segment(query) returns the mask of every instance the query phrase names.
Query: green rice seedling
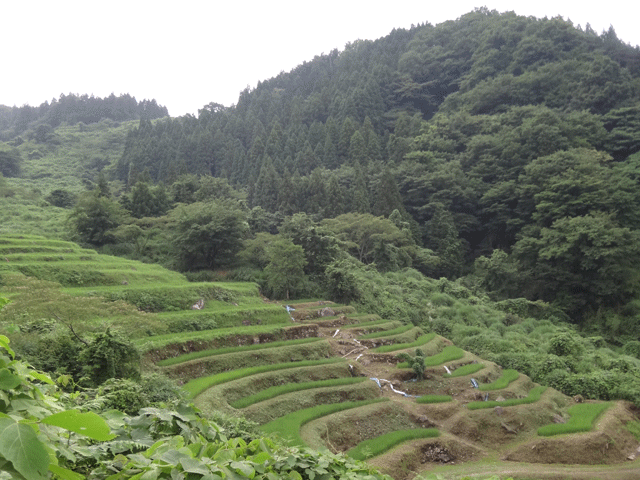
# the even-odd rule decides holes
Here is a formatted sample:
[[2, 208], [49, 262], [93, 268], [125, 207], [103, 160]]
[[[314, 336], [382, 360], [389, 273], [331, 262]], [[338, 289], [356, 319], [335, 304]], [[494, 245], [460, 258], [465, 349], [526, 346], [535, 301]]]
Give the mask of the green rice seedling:
[[441, 434], [437, 429], [431, 428], [421, 428], [419, 429], [414, 429], [398, 430], [370, 439], [361, 442], [357, 445], [346, 452], [346, 455], [357, 460], [365, 460], [369, 458], [377, 456], [389, 450], [399, 444], [408, 441], [421, 438], [432, 438], [437, 437]]
[[[461, 348], [455, 346], [449, 345], [444, 348], [443, 351], [433, 356], [425, 357], [425, 367], [432, 367], [436, 366], [452, 361], [457, 360], [463, 357], [465, 353]], [[408, 368], [409, 366], [407, 362], [401, 362], [397, 364], [397, 368]]]
[[289, 439], [292, 445], [305, 446], [300, 435], [300, 428], [305, 424], [313, 420], [341, 411], [390, 400], [387, 398], [381, 397], [375, 399], [353, 402], [346, 402], [318, 405], [307, 409], [299, 410], [262, 425], [261, 430], [268, 434], [278, 434]]
[[422, 404], [441, 403], [448, 402], [452, 400], [452, 396], [448, 395], [424, 395], [416, 398], [416, 403]]
[[230, 353], [248, 352], [270, 348], [276, 348], [284, 346], [304, 344], [316, 342], [322, 340], [322, 338], [303, 338], [299, 339], [278, 341], [266, 343], [229, 347], [224, 347], [193, 352], [176, 357], [170, 358], [157, 362], [157, 366], [170, 366], [179, 364], [188, 361], [208, 357]]
[[359, 383], [368, 380], [366, 377], [345, 377], [340, 378], [298, 383], [290, 383], [283, 385], [279, 385], [268, 388], [257, 393], [240, 399], [231, 403], [232, 407], [240, 409], [287, 393], [318, 388], [349, 385]]
[[585, 432], [591, 431], [596, 420], [603, 412], [613, 405], [610, 401], [603, 403], [583, 403], [570, 406], [567, 412], [572, 416], [565, 424], [551, 424], [540, 427], [537, 431], [539, 436], [550, 436], [562, 434]]
[[[247, 324], [272, 325], [281, 325], [292, 324], [290, 317], [284, 309], [274, 305], [256, 305], [238, 298], [238, 306], [213, 301], [205, 302], [205, 307], [201, 310], [187, 310], [167, 312], [159, 312], [158, 318], [165, 321], [168, 326], [180, 327], [182, 323], [193, 323], [199, 321], [215, 322], [218, 328], [241, 327]], [[174, 328], [172, 330], [185, 331], [188, 329]]]
[[233, 370], [191, 380], [182, 387], [187, 393], [190, 398], [194, 398], [208, 388], [252, 375], [262, 373], [291, 368], [322, 365], [333, 363], [346, 362], [346, 360], [341, 358], [331, 358], [320, 360], [311, 360], [295, 362], [287, 362], [283, 363], [257, 366]]
[[502, 372], [502, 376], [494, 382], [488, 384], [480, 385], [479, 390], [483, 391], [487, 391], [503, 389], [507, 387], [510, 383], [514, 381], [519, 377], [519, 373], [513, 369], [507, 369]]
[[539, 400], [542, 394], [547, 388], [546, 386], [537, 386], [530, 390], [528, 396], [522, 399], [510, 399], [503, 401], [477, 401], [468, 403], [466, 407], [470, 410], [489, 408], [497, 406], [507, 407], [512, 406], [535, 403]]
[[436, 337], [436, 333], [433, 332], [422, 335], [412, 342], [408, 343], [388, 345], [384, 345], [370, 350], [377, 353], [385, 353], [402, 350], [406, 349], [419, 347], [431, 341]]
[[477, 372], [485, 368], [484, 364], [478, 363], [471, 363], [458, 368], [450, 374], [446, 373], [442, 377], [459, 377], [472, 374]]
[[372, 339], [377, 338], [390, 337], [395, 335], [404, 333], [411, 330], [415, 328], [413, 325], [404, 325], [391, 330], [376, 332], [361, 336], [360, 339]]
[[150, 312], [185, 310], [190, 310], [192, 306], [202, 298], [206, 301], [215, 300], [222, 302], [235, 303], [239, 295], [245, 295], [249, 294], [253, 297], [258, 298], [257, 285], [249, 283], [239, 286], [226, 283], [189, 283], [185, 282], [163, 283], [155, 282], [140, 286], [119, 285], [115, 286], [97, 286], [90, 289], [84, 288], [65, 288], [61, 290], [69, 294], [79, 296], [101, 296], [110, 301], [122, 300], [132, 304], [142, 310]]
[[374, 330], [377, 332], [390, 330], [399, 327], [403, 326], [402, 322], [398, 321], [390, 321], [382, 319], [378, 319], [372, 321], [360, 323], [349, 324], [345, 325], [341, 328], [345, 330]]
[[167, 367], [163, 367], [165, 374], [173, 378], [178, 378], [185, 381], [207, 375], [249, 367], [276, 364], [286, 362], [297, 362], [305, 360], [317, 360], [329, 358], [333, 352], [330, 343], [325, 339], [311, 343], [287, 345], [248, 352], [233, 352], [189, 361]]

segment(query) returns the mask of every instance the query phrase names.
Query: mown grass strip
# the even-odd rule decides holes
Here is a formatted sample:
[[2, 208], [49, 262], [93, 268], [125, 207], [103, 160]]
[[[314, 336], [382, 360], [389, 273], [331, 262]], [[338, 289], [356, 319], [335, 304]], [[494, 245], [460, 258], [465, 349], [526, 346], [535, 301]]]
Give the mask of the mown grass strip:
[[468, 403], [466, 407], [470, 410], [489, 408], [492, 408], [497, 406], [506, 407], [534, 403], [538, 401], [543, 393], [547, 388], [546, 386], [538, 386], [530, 390], [528, 396], [522, 399], [508, 399], [504, 401], [477, 401]]
[[452, 395], [424, 395], [416, 398], [416, 403], [422, 404], [441, 403], [448, 402], [452, 400]]
[[519, 374], [516, 370], [512, 369], [504, 370], [500, 378], [499, 378], [494, 382], [488, 384], [480, 385], [478, 390], [485, 391], [497, 390], [506, 388], [509, 384], [519, 378]]
[[250, 367], [224, 372], [204, 377], [200, 377], [192, 380], [186, 383], [183, 388], [188, 394], [189, 398], [194, 398], [208, 388], [224, 383], [256, 374], [292, 368], [322, 365], [333, 363], [346, 362], [346, 359], [338, 358], [330, 358], [321, 360], [308, 360], [296, 362], [288, 362], [277, 364], [273, 364]]
[[[465, 353], [461, 348], [455, 346], [449, 345], [444, 348], [441, 352], [435, 355], [431, 356], [425, 358], [425, 367], [432, 367], [440, 365], [444, 363], [452, 361], [457, 360], [463, 357]], [[408, 362], [401, 362], [397, 364], [397, 368], [409, 368]]]
[[454, 370], [451, 374], [445, 373], [442, 377], [448, 377], [452, 378], [459, 377], [472, 374], [477, 372], [485, 368], [484, 364], [478, 363], [472, 363], [463, 366]]
[[361, 442], [357, 445], [346, 452], [346, 455], [357, 460], [365, 460], [382, 454], [399, 444], [408, 441], [421, 438], [432, 438], [437, 437], [441, 434], [437, 429], [431, 428], [421, 428], [419, 429], [414, 429], [398, 430], [370, 439]]
[[234, 408], [241, 409], [257, 403], [271, 399], [281, 395], [298, 391], [327, 387], [331, 387], [349, 385], [360, 383], [368, 379], [365, 377], [344, 377], [339, 378], [297, 383], [291, 383], [270, 387], [255, 394], [240, 399], [230, 404]]
[[571, 406], [568, 411], [571, 417], [565, 424], [551, 424], [540, 427], [537, 431], [539, 436], [550, 436], [562, 434], [567, 434], [591, 431], [596, 420], [602, 413], [613, 405], [610, 401], [603, 403], [582, 403]]
[[380, 402], [388, 401], [390, 399], [383, 397], [355, 402], [352, 401], [330, 404], [317, 405], [313, 407], [296, 411], [260, 426], [261, 430], [268, 434], [273, 433], [290, 439], [292, 445], [305, 446], [300, 435], [300, 428], [305, 424], [315, 419], [348, 409], [356, 408]]
[[418, 347], [423, 345], [431, 341], [435, 338], [436, 334], [432, 332], [422, 335], [412, 342], [408, 343], [388, 345], [385, 345], [369, 350], [378, 353], [385, 353]]
[[391, 330], [377, 332], [369, 333], [358, 338], [362, 339], [371, 339], [391, 336], [404, 333], [415, 328], [413, 325], [404, 325]]
[[269, 348], [275, 348], [283, 346], [303, 344], [316, 342], [322, 340], [322, 338], [304, 338], [300, 339], [278, 341], [267, 343], [228, 347], [224, 347], [193, 352], [175, 357], [170, 358], [157, 362], [157, 366], [170, 366], [192, 360], [230, 353], [234, 353], [261, 350]]

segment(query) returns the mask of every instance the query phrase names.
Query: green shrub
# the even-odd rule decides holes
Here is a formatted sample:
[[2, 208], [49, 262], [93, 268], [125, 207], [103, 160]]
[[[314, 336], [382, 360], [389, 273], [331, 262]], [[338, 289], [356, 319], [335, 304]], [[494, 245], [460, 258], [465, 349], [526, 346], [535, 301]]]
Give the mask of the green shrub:
[[[435, 355], [425, 358], [425, 367], [432, 367], [440, 365], [444, 363], [459, 359], [463, 357], [465, 353], [463, 350], [455, 346], [449, 345], [444, 348], [443, 351]], [[397, 368], [407, 368], [409, 365], [405, 362], [397, 364]]]
[[168, 323], [167, 326], [168, 331], [174, 333], [199, 331], [212, 330], [217, 328], [217, 323], [214, 319], [208, 318], [201, 319], [195, 318], [183, 320], [176, 320]]
[[128, 414], [133, 415], [137, 414], [140, 409], [148, 406], [148, 399], [144, 394], [142, 386], [138, 383], [127, 379], [116, 379], [112, 378], [105, 381], [100, 387], [95, 402], [100, 406], [99, 410], [106, 411], [106, 410], [115, 409]]
[[579, 356], [583, 350], [583, 346], [579, 340], [581, 338], [577, 333], [571, 332], [562, 332], [553, 336], [549, 341], [549, 353], [559, 356]]
[[89, 343], [83, 349], [80, 353], [80, 361], [83, 365], [83, 374], [82, 383], [87, 385], [96, 386], [111, 378], [138, 379], [140, 375], [140, 356], [136, 348], [127, 340], [112, 334], [108, 328], [104, 333], [99, 334]]
[[626, 355], [632, 356], [636, 358], [640, 359], [640, 341], [634, 340], [633, 340], [626, 343], [625, 344], [622, 349], [622, 352]]
[[609, 403], [582, 403], [571, 406], [567, 411], [571, 416], [568, 422], [564, 424], [552, 424], [541, 427], [537, 430], [538, 435], [543, 436], [551, 436], [561, 434], [584, 432], [592, 430], [593, 424], [597, 418], [601, 414], [613, 404]]
[[143, 393], [150, 404], [165, 404], [180, 400], [185, 397], [185, 393], [174, 381], [163, 375], [156, 373], [143, 376], [140, 381]]
[[445, 293], [433, 293], [430, 298], [431, 303], [435, 306], [446, 306], [451, 307], [455, 304], [455, 299], [449, 295]]
[[347, 451], [345, 454], [357, 460], [363, 460], [377, 456], [389, 450], [393, 447], [404, 442], [420, 438], [432, 438], [440, 436], [439, 430], [432, 428], [422, 429], [416, 429], [398, 430], [361, 442], [356, 446]]

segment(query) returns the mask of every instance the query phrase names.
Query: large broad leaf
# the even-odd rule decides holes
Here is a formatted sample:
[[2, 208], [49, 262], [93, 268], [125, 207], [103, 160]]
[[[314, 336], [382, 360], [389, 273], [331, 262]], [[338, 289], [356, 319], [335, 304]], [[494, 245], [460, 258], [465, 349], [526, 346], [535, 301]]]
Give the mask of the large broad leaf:
[[15, 470], [17, 471], [28, 480], [45, 480], [47, 477], [47, 473], [49, 465], [49, 457], [43, 444], [39, 441], [33, 428], [25, 424], [20, 424], [9, 418], [0, 418], [0, 455], [11, 462]]
[[23, 382], [20, 377], [11, 373], [8, 369], [4, 368], [0, 370], [0, 390], [9, 390], [15, 388]]
[[44, 418], [42, 423], [60, 427], [99, 441], [105, 441], [113, 439], [115, 436], [111, 432], [109, 427], [103, 418], [92, 412], [83, 413], [76, 410], [69, 410], [57, 413]]
[[52, 464], [49, 466], [49, 470], [64, 480], [83, 480], [85, 477], [82, 475], [57, 465]]
[[14, 352], [9, 346], [9, 338], [3, 335], [0, 335], [0, 347], [2, 347], [12, 356], [10, 357], [15, 357], [15, 353]]
[[51, 385], [54, 385], [54, 383], [48, 375], [31, 370], [28, 374], [34, 379]]

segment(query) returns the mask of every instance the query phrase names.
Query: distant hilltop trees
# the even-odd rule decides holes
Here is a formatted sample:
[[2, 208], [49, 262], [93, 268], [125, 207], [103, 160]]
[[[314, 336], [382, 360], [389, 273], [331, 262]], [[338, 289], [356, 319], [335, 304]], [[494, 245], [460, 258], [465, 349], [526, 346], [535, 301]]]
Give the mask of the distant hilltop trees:
[[129, 94], [125, 94], [117, 96], [112, 93], [109, 97], [101, 98], [92, 95], [62, 94], [59, 99], [54, 99], [50, 102], [45, 102], [36, 107], [25, 105], [18, 107], [9, 107], [0, 105], [0, 131], [3, 137], [8, 138], [18, 135], [37, 124], [47, 124], [54, 128], [62, 123], [75, 124], [82, 122], [86, 124], [98, 122], [103, 119], [110, 119], [116, 121], [159, 118], [168, 116], [167, 108], [158, 104], [155, 99], [138, 101]]

